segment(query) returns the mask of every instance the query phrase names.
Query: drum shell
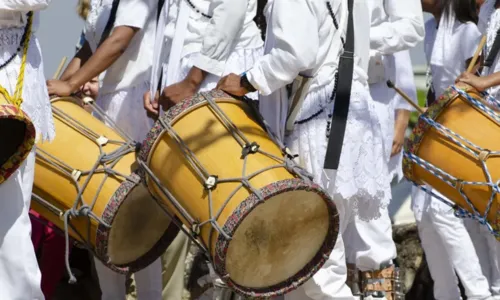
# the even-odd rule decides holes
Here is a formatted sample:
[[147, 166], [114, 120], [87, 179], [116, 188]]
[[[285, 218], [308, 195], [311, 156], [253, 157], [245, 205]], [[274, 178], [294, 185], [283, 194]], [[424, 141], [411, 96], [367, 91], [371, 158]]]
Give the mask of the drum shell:
[[[0, 184], [7, 180], [21, 165], [30, 153], [35, 143], [36, 133], [35, 127], [29, 117], [23, 110], [8, 102], [4, 96], [0, 93], [0, 138], [2, 141], [2, 146], [3, 148], [0, 152], [7, 158], [3, 163], [0, 160]], [[7, 153], [2, 153], [2, 150]]]
[[[163, 120], [170, 124], [207, 170], [222, 179], [242, 177], [243, 159], [241, 147], [222, 124], [206, 101], [200, 101], [200, 98], [211, 97], [244, 135], [252, 142], [256, 142], [262, 150], [276, 157], [283, 158], [282, 152], [257, 122], [249, 106], [245, 103], [220, 92], [213, 91], [190, 98], [168, 111], [167, 116]], [[209, 198], [203, 182], [188, 163], [186, 158], [172, 138], [162, 128], [158, 122], [143, 143], [140, 158], [145, 161], [157, 178], [179, 201], [181, 206], [200, 223], [210, 219]], [[322, 248], [317, 251], [326, 259], [333, 248], [337, 236], [338, 220], [336, 210], [331, 200], [317, 185], [304, 183], [286, 169], [285, 165], [275, 168], [271, 168], [250, 179], [248, 183], [266, 199], [280, 193], [296, 192], [305, 197], [319, 197], [325, 202], [324, 209], [329, 214], [327, 219], [329, 230]], [[219, 214], [215, 221], [228, 234], [233, 234], [247, 214], [260, 204], [256, 195], [236, 182], [219, 183], [211, 193], [212, 201], [212, 216]], [[207, 247], [214, 261], [216, 271], [222, 276], [226, 274], [225, 256], [229, 246], [229, 241], [223, 246], [225, 239], [208, 224], [201, 226], [200, 238]], [[250, 288], [238, 285], [235, 281], [227, 283], [232, 288], [245, 295], [271, 296], [280, 294], [296, 287], [309, 278], [324, 261], [315, 260], [310, 265], [312, 271], [300, 278], [294, 277], [287, 282], [290, 286], [281, 285], [280, 291], [255, 288], [251, 293]], [[250, 154], [246, 166], [246, 174], [257, 172], [266, 167], [279, 164], [276, 160], [261, 154]], [[189, 221], [181, 217], [180, 212], [162, 193], [149, 175], [145, 179], [152, 194], [161, 199], [167, 208], [178, 216], [186, 226], [190, 227]], [[226, 198], [236, 189], [238, 189], [228, 202]]]
[[[78, 180], [79, 187], [83, 186], [84, 182], [88, 179], [88, 186], [83, 190], [82, 197], [86, 205], [92, 207], [92, 202], [96, 199], [91, 212], [105, 222], [112, 226], [110, 230], [93, 218], [83, 217], [71, 217], [71, 223], [74, 229], [69, 228], [70, 235], [78, 241], [87, 244], [104, 263], [118, 271], [124, 272], [141, 270], [161, 255], [178, 231], [175, 226], [171, 226], [170, 221], [153, 200], [146, 188], [140, 182], [140, 177], [132, 172], [137, 169], [136, 152], [132, 151], [119, 158], [117, 163], [110, 167], [115, 171], [126, 176], [130, 176], [131, 180], [125, 180], [120, 176], [107, 176], [102, 172], [97, 172], [93, 174], [83, 174]], [[56, 137], [52, 143], [43, 143], [38, 146], [33, 193], [47, 201], [61, 211], [71, 210], [78, 196], [78, 189], [70, 174], [62, 172], [41, 158], [49, 154], [75, 170], [80, 171], [91, 170], [98, 160], [100, 153], [99, 148], [95, 140], [86, 137], [54, 112], [54, 120], [56, 131]], [[120, 215], [122, 205], [131, 201], [138, 201], [146, 207], [156, 207], [157, 213], [150, 218], [166, 218], [157, 224], [163, 226], [158, 229], [154, 229], [158, 238], [153, 238], [147, 247], [152, 248], [142, 256], [126, 261], [121, 258], [117, 259], [109, 253], [120, 249], [110, 249], [110, 238], [114, 236], [113, 229], [117, 234], [116, 221], [120, 219], [120, 224], [130, 226], [139, 226], [133, 222], [138, 222], [137, 217], [141, 216], [140, 211], [130, 221], [130, 225]], [[110, 142], [102, 146], [102, 150], [108, 154], [120, 147], [111, 141], [126, 142], [119, 134], [80, 107], [77, 100], [72, 98], [57, 98], [52, 101], [53, 111], [62, 111], [76, 120], [87, 128], [106, 137]], [[57, 215], [34, 198], [31, 205], [33, 209], [59, 228], [64, 230], [64, 220], [63, 215]], [[81, 208], [80, 204], [76, 209]]]
[[[406, 146], [407, 151], [432, 164], [458, 179], [465, 181], [480, 182], [489, 182], [483, 170], [480, 160], [445, 136], [427, 123], [421, 116]], [[500, 148], [500, 132], [499, 123], [484, 112], [472, 106], [469, 102], [450, 87], [445, 92], [428, 110], [424, 115], [465, 138], [469, 141], [480, 147], [494, 151]], [[429, 171], [418, 164], [412, 162], [409, 158], [405, 158], [403, 162], [405, 177], [418, 184], [428, 184], [461, 208], [473, 213], [470, 206], [457, 189], [447, 184]], [[475, 185], [464, 185], [462, 190], [482, 216], [486, 211], [486, 207], [491, 196], [491, 189], [485, 186]], [[500, 179], [500, 157], [491, 156], [487, 159], [486, 164], [494, 182]], [[498, 219], [497, 215], [499, 198], [498, 193], [493, 200], [492, 206], [488, 214], [487, 219], [493, 227], [498, 229]], [[468, 85], [460, 85], [469, 95], [478, 100], [484, 101], [479, 93]]]

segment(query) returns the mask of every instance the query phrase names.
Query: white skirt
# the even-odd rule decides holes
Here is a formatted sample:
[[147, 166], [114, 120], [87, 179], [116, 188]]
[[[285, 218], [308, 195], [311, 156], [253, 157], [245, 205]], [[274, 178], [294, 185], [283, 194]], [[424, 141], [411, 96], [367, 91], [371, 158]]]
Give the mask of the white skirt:
[[[55, 136], [55, 130], [52, 116], [52, 112], [47, 90], [42, 57], [40, 46], [34, 33], [30, 40], [30, 44], [28, 50], [23, 89], [22, 94], [23, 101], [21, 108], [27, 113], [34, 125], [37, 133], [37, 139], [46, 140], [52, 140]], [[8, 28], [6, 29], [0, 29], [0, 64], [4, 63], [16, 52], [23, 34], [25, 28]], [[21, 64], [22, 52], [19, 52], [11, 62], [4, 68], [0, 70], [0, 85], [7, 89], [8, 93], [13, 96], [19, 75]]]
[[[336, 175], [332, 197], [348, 200], [354, 214], [358, 215], [360, 219], [367, 220], [380, 218], [380, 208], [385, 208], [389, 204], [391, 193], [386, 160], [384, 158], [384, 151], [382, 139], [381, 126], [377, 119], [373, 103], [367, 87], [353, 80], [350, 108], [340, 162]], [[333, 110], [333, 102], [319, 115], [305, 123], [296, 125], [294, 131], [287, 139], [287, 144], [293, 153], [299, 153], [300, 165], [304, 167], [314, 175], [315, 182], [325, 185], [322, 181], [323, 169], [328, 140], [326, 135], [327, 124], [330, 120], [329, 116]], [[333, 86], [309, 93], [306, 98], [313, 97], [319, 104], [324, 97], [330, 97]]]
[[[143, 83], [136, 86], [125, 89], [122, 89], [112, 93], [103, 94], [99, 94], [96, 102], [119, 128], [124, 131], [133, 139], [137, 142], [142, 142], [153, 125], [153, 120], [148, 117], [144, 108], [143, 101], [143, 94], [149, 90], [149, 83]], [[108, 125], [111, 125], [107, 122], [104, 122]]]

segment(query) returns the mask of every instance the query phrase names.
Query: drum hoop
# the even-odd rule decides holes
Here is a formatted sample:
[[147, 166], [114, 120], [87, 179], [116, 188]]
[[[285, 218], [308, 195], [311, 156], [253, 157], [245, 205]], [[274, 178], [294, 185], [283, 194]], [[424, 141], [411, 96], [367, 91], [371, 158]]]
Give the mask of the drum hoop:
[[[446, 107], [453, 101], [460, 97], [459, 93], [450, 87], [437, 99], [435, 103], [431, 105], [425, 113], [420, 116], [410, 136], [405, 143], [405, 152], [417, 154], [424, 137], [427, 132], [432, 126], [422, 118], [426, 117], [433, 120], [436, 120]], [[403, 173], [406, 178], [412, 181], [415, 181], [413, 171], [414, 162], [405, 155], [403, 157]], [[469, 86], [464, 85], [463, 90], [468, 93], [474, 89]]]
[[[164, 122], [169, 123], [173, 126], [177, 122], [188, 113], [203, 106], [209, 104], [204, 97], [223, 98], [223, 101], [218, 101], [216, 102], [237, 103], [242, 103], [242, 102], [233, 98], [224, 92], [214, 90], [206, 93], [199, 93], [206, 95], [203, 97], [197, 96], [200, 94], [197, 94], [179, 103], [170, 109], [161, 117]], [[144, 140], [140, 151], [138, 157], [140, 159], [148, 165], [149, 165], [152, 153], [151, 150], [156, 148], [156, 147], [159, 142], [159, 138], [165, 133], [166, 129], [161, 124], [160, 120], [157, 120], [153, 128], [148, 133], [146, 139]]]
[[49, 100], [51, 104], [58, 101], [70, 101], [74, 103], [75, 104], [80, 105], [80, 104], [76, 97], [72, 96], [69, 96], [65, 97], [55, 97]]
[[26, 125], [26, 129], [23, 143], [18, 147], [18, 152], [7, 160], [0, 168], [0, 185], [4, 182], [20, 167], [23, 162], [31, 152], [35, 144], [36, 134], [36, 130], [34, 125], [29, 117], [22, 109], [10, 104], [2, 104], [0, 107], [0, 119], [6, 119], [17, 120], [22, 122]]
[[[95, 250], [99, 257], [99, 259], [103, 259], [103, 263], [107, 266], [116, 271], [123, 274], [136, 272], [141, 270], [148, 266], [164, 253], [175, 238], [179, 232], [179, 228], [172, 223], [169, 226], [158, 242], [146, 253], [136, 260], [130, 263], [122, 265], [113, 265], [108, 262], [109, 257], [107, 255], [107, 242], [112, 229], [103, 224], [99, 223], [96, 235], [95, 245], [96, 249]], [[130, 191], [142, 184], [138, 175], [134, 173], [130, 176], [135, 182], [128, 180], [122, 182], [109, 201], [106, 206], [101, 217], [106, 224], [112, 224], [117, 213]], [[155, 201], [153, 198], [151, 201]]]
[[254, 209], [269, 199], [282, 193], [301, 190], [315, 193], [324, 199], [327, 205], [329, 212], [330, 222], [328, 232], [323, 244], [318, 252], [310, 262], [306, 265], [296, 274], [289, 279], [273, 286], [259, 289], [250, 289], [239, 285], [233, 281], [231, 279], [225, 268], [226, 256], [230, 241], [219, 235], [215, 248], [214, 265], [216, 272], [222, 277], [229, 287], [246, 296], [260, 298], [280, 296], [294, 290], [312, 277], [324, 264], [333, 250], [336, 243], [339, 232], [339, 215], [335, 204], [325, 191], [318, 185], [314, 183], [308, 183], [300, 179], [295, 178], [278, 181], [268, 185], [259, 190], [264, 200], [259, 199], [258, 195], [252, 194], [238, 205], [224, 225], [223, 229], [228, 235], [233, 236], [241, 223]]

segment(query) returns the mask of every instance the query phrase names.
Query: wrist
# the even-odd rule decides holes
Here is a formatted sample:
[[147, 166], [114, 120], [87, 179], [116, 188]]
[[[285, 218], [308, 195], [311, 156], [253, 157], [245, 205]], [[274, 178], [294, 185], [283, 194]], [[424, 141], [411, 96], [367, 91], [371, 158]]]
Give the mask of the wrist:
[[71, 92], [74, 92], [80, 88], [83, 84], [78, 84], [78, 82], [77, 81], [72, 79], [73, 78], [69, 78], [69, 79], [64, 81], [67, 83], [71, 90]]
[[189, 73], [185, 79], [185, 81], [188, 85], [194, 89], [198, 89], [200, 85], [201, 85], [207, 74], [205, 71], [196, 67], [192, 67]]
[[250, 82], [247, 77], [246, 73], [242, 75], [240, 81], [240, 86], [246, 90], [248, 92], [254, 92], [258, 90], [250, 83]]

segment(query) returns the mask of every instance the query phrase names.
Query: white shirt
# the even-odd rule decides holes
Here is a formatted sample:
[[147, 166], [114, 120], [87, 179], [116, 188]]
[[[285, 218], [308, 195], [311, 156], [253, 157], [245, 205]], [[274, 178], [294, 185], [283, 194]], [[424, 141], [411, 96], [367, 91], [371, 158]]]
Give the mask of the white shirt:
[[385, 82], [385, 69], [382, 56], [392, 54], [415, 47], [419, 42], [423, 40], [425, 35], [422, 8], [420, 0], [367, 0], [371, 10], [370, 49], [370, 61], [369, 72], [370, 82]]
[[[181, 56], [181, 58], [194, 53], [198, 53], [194, 61], [194, 65], [210, 73], [221, 77], [225, 69], [225, 64], [230, 55], [234, 50], [241, 49], [254, 49], [262, 47], [263, 43], [260, 31], [253, 20], [255, 18], [257, 9], [257, 0], [189, 0], [200, 12], [191, 9], [187, 26], [187, 30], [184, 39], [184, 45]], [[187, 1], [185, 0], [170, 0], [169, 6], [167, 25], [165, 30], [166, 44], [165, 49], [171, 49], [171, 45], [176, 29], [176, 23], [178, 19], [179, 7], [180, 1]], [[170, 55], [169, 51], [166, 56]]]
[[[118, 7], [114, 28], [121, 26], [127, 26], [139, 29], [122, 55], [116, 60], [114, 64], [107, 69], [100, 89], [100, 93], [109, 93], [126, 88], [130, 88], [149, 81], [150, 70], [152, 62], [152, 57], [154, 44], [157, 8], [158, 0], [121, 0]], [[112, 4], [112, 0], [92, 0], [91, 5], [91, 10], [87, 18], [85, 29], [86, 38], [93, 52], [95, 52], [109, 17]]]
[[340, 38], [345, 36], [345, 30], [347, 26], [347, 1], [330, 1], [340, 29], [336, 29], [327, 8], [325, 0], [275, 0], [267, 2], [271, 10], [268, 20], [268, 39], [271, 34], [273, 38], [273, 45], [266, 44], [266, 54], [247, 73], [248, 81], [263, 95], [268, 95], [293, 81], [300, 72], [316, 73], [309, 91], [331, 84], [338, 67], [338, 60], [343, 48]]
[[[435, 92], [435, 96], [438, 97], [444, 93], [445, 89], [453, 85], [457, 77], [467, 69], [466, 61], [473, 56], [481, 38], [481, 34], [475, 24], [471, 22], [463, 23], [455, 21], [452, 35], [444, 39], [449, 43], [447, 47], [447, 52], [443, 59], [442, 66], [440, 66], [430, 63], [432, 78], [432, 84]], [[433, 17], [425, 23], [426, 35], [424, 45], [425, 54], [428, 62], [431, 62], [432, 51], [435, 46], [435, 41], [437, 33], [437, 24], [435, 19]]]
[[[21, 28], [25, 26], [26, 22], [26, 13], [30, 11], [35, 11], [42, 10], [48, 7], [51, 0], [0, 0], [0, 28], [9, 28], [14, 27]], [[34, 24], [33, 29], [36, 29], [37, 25], [38, 24]]]

